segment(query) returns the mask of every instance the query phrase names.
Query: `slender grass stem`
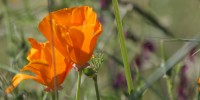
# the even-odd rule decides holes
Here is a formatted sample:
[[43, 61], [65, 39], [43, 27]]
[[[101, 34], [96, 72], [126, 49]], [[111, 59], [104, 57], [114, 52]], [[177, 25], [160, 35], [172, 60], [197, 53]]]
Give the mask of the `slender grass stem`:
[[[171, 80], [166, 73], [165, 73], [163, 77], [164, 81], [165, 80], [167, 87], [167, 92], [169, 97], [168, 98], [168, 99], [173, 100], [172, 87]], [[162, 40], [161, 39], [160, 45], [161, 57], [162, 59], [161, 63], [161, 67], [165, 67], [166, 60], [165, 55], [164, 42], [166, 41]]]
[[79, 100], [80, 92], [80, 86], [81, 82], [82, 70], [79, 70], [78, 75], [78, 81], [76, 94], [76, 100]]
[[97, 100], [100, 100], [100, 96], [99, 92], [97, 79], [97, 75], [94, 77], [93, 78], [95, 86], [96, 94]]
[[51, 94], [52, 100], [58, 100], [56, 96], [58, 96], [53, 92], [51, 92]]
[[[50, 31], [51, 40], [52, 44], [51, 42], [52, 56], [52, 61], [54, 73], [54, 93], [55, 97], [54, 95], [55, 100], [58, 100], [58, 89], [57, 85], [56, 72], [57, 72], [56, 69], [56, 65], [55, 58], [56, 60], [55, 54], [55, 50], [54, 45], [55, 47], [54, 43], [55, 45], [54, 40], [54, 33], [52, 23], [53, 25], [53, 20], [50, 20], [51, 32]], [[53, 4], [52, 6], [53, 0], [49, 0], [47, 1], [48, 3], [48, 9], [50, 17], [50, 19], [52, 19], [51, 10], [52, 12], [52, 8]]]
[[198, 98], [197, 96], [198, 100], [200, 100], [200, 92], [198, 90]]
[[116, 0], [112, 0], [114, 8], [114, 9], [116, 20], [118, 32], [118, 37], [120, 44], [121, 52], [123, 60], [125, 73], [126, 78], [128, 86], [128, 91], [130, 95], [131, 91], [133, 91], [133, 84], [131, 74], [130, 67], [128, 61], [127, 52], [125, 44], [124, 36], [123, 32], [122, 23], [120, 17], [120, 15], [118, 5], [118, 1]]
[[43, 96], [42, 100], [46, 100], [48, 93], [49, 92], [45, 92], [44, 96]]

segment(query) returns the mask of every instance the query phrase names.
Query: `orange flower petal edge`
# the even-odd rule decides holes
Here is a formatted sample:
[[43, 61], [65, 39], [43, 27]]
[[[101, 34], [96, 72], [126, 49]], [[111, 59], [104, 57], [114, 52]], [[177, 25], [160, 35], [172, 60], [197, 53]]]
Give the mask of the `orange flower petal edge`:
[[[200, 86], [200, 78], [199, 77], [197, 82], [199, 84], [197, 85]], [[199, 93], [200, 91], [200, 87], [199, 87], [198, 88]]]
[[33, 79], [36, 77], [28, 75], [19, 73], [18, 75], [17, 73], [14, 77], [12, 81], [12, 85], [9, 86], [5, 91], [6, 93], [10, 93], [14, 88], [18, 86], [21, 81], [28, 79]]
[[51, 13], [51, 18], [49, 14], [41, 21], [38, 27], [42, 34], [51, 42], [51, 31], [50, 22], [52, 22], [53, 32], [54, 36], [55, 46], [66, 58], [68, 58], [74, 63], [78, 65], [83, 65], [89, 61], [92, 55], [97, 42], [98, 38], [102, 31], [102, 27], [101, 24], [97, 18], [96, 14], [91, 7], [85, 6], [81, 6], [79, 7], [69, 8], [65, 8]]
[[[20, 73], [14, 76], [12, 83], [14, 85], [9, 86], [6, 90], [6, 93], [8, 93], [12, 91], [20, 82], [26, 79], [32, 79], [43, 85], [47, 86], [48, 88], [53, 90], [55, 88], [54, 85], [54, 79], [56, 76], [57, 82], [56, 86], [59, 87], [63, 82], [66, 76], [71, 69], [72, 67], [72, 63], [67, 59], [59, 52], [55, 48], [55, 60], [56, 68], [60, 70], [56, 70], [56, 74], [54, 77], [54, 67], [53, 67], [51, 58], [52, 54], [51, 46], [49, 42], [43, 43], [39, 43], [33, 39], [30, 38], [29, 41], [32, 46], [32, 47], [29, 52], [27, 58], [30, 61], [29, 64], [28, 64], [22, 68]], [[25, 74], [21, 74], [25, 71], [28, 71], [33, 73], [36, 75], [34, 76], [29, 75]]]

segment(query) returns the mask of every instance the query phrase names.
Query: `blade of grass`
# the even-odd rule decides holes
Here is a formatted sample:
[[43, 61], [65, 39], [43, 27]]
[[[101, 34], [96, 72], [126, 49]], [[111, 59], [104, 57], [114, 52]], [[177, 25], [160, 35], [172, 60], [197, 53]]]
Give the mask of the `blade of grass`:
[[130, 67], [128, 61], [127, 52], [125, 44], [124, 36], [123, 32], [122, 23], [120, 17], [120, 15], [118, 5], [118, 1], [116, 0], [112, 0], [115, 14], [117, 27], [118, 31], [118, 40], [119, 38], [121, 52], [124, 65], [125, 74], [127, 82], [128, 87], [128, 91], [130, 95], [131, 91], [133, 91], [133, 84], [131, 74]]
[[[164, 66], [165, 67], [161, 67], [159, 68], [150, 76], [149, 77], [142, 86], [139, 89], [138, 88], [136, 93], [132, 93], [130, 98], [136, 98], [138, 97], [148, 88], [159, 79], [169, 70], [174, 66], [188, 54], [192, 48], [196, 47], [199, 43], [198, 41], [191, 41], [189, 42], [188, 42], [180, 49], [172, 56], [169, 58]], [[200, 37], [200, 35], [198, 35], [193, 38], [194, 40], [198, 40]]]

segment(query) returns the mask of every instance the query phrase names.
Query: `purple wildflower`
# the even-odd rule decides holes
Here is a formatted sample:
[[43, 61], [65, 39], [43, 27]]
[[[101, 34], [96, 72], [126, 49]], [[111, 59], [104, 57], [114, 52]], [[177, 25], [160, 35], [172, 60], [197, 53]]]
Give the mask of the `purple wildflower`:
[[146, 51], [147, 50], [151, 52], [155, 51], [155, 47], [152, 42], [147, 40], [148, 41], [144, 41], [142, 45], [143, 50]]
[[118, 73], [114, 81], [113, 87], [116, 88], [122, 87], [126, 87], [126, 81], [125, 77], [123, 73]]
[[105, 9], [106, 7], [106, 0], [100, 0], [101, 8], [101, 9]]
[[135, 62], [139, 69], [141, 69], [142, 68], [144, 63], [148, 62], [148, 61], [150, 58], [150, 53], [151, 53], [155, 51], [155, 47], [153, 43], [150, 41], [147, 40], [143, 42], [141, 48], [142, 49], [140, 53], [141, 54], [136, 55], [135, 60]]
[[178, 94], [179, 100], [187, 100], [188, 99], [187, 96], [187, 84], [188, 86], [187, 81], [186, 72], [188, 68], [188, 66], [187, 65], [183, 65], [183, 66], [180, 72], [180, 83], [179, 81], [180, 84], [178, 86]]

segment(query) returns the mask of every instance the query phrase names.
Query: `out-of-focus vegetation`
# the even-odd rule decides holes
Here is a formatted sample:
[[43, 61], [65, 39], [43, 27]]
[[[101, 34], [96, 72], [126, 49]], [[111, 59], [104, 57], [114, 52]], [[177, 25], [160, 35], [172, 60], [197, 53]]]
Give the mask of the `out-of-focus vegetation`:
[[[129, 63], [131, 67], [132, 78], [134, 86], [134, 90], [133, 94], [138, 92], [149, 77], [161, 67], [165, 67], [165, 63], [170, 64], [172, 63], [167, 61], [186, 43], [191, 43], [191, 44], [199, 42], [198, 35], [200, 32], [200, 0], [123, 0], [119, 0], [119, 7], [123, 25]], [[0, 0], [0, 47], [0, 99], [11, 99], [40, 100], [38, 99], [48, 100], [51, 98], [51, 94], [43, 91], [44, 87], [32, 80], [23, 81], [11, 94], [6, 95], [4, 91], [11, 83], [12, 78], [23, 66], [27, 64], [26, 56], [30, 46], [27, 42], [28, 38], [32, 37], [41, 42], [46, 41], [43, 35], [38, 31], [37, 27], [42, 18], [48, 14], [48, 5], [47, 0]], [[52, 10], [57, 10], [63, 8], [85, 5], [91, 6], [97, 13], [103, 27], [103, 32], [99, 39], [95, 54], [99, 53], [103, 53], [103, 63], [100, 67], [98, 73], [98, 82], [100, 95], [102, 100], [127, 100], [128, 98], [126, 81], [124, 73], [122, 58], [120, 52], [119, 42], [117, 39], [117, 31], [113, 9], [112, 0], [53, 0]], [[190, 51], [181, 57], [181, 59], [166, 72], [168, 73], [160, 72], [161, 77], [150, 85], [141, 96], [140, 100], [171, 100], [196, 100], [198, 97], [198, 89], [197, 80], [199, 76], [199, 53], [194, 53], [200, 48], [196, 44], [194, 48], [188, 48], [180, 52]], [[73, 68], [62, 85], [63, 89], [59, 93], [59, 100], [74, 100], [76, 91], [77, 73]], [[96, 100], [96, 95], [93, 80], [83, 75], [81, 86], [81, 100]], [[198, 37], [195, 39], [192, 37]]]

